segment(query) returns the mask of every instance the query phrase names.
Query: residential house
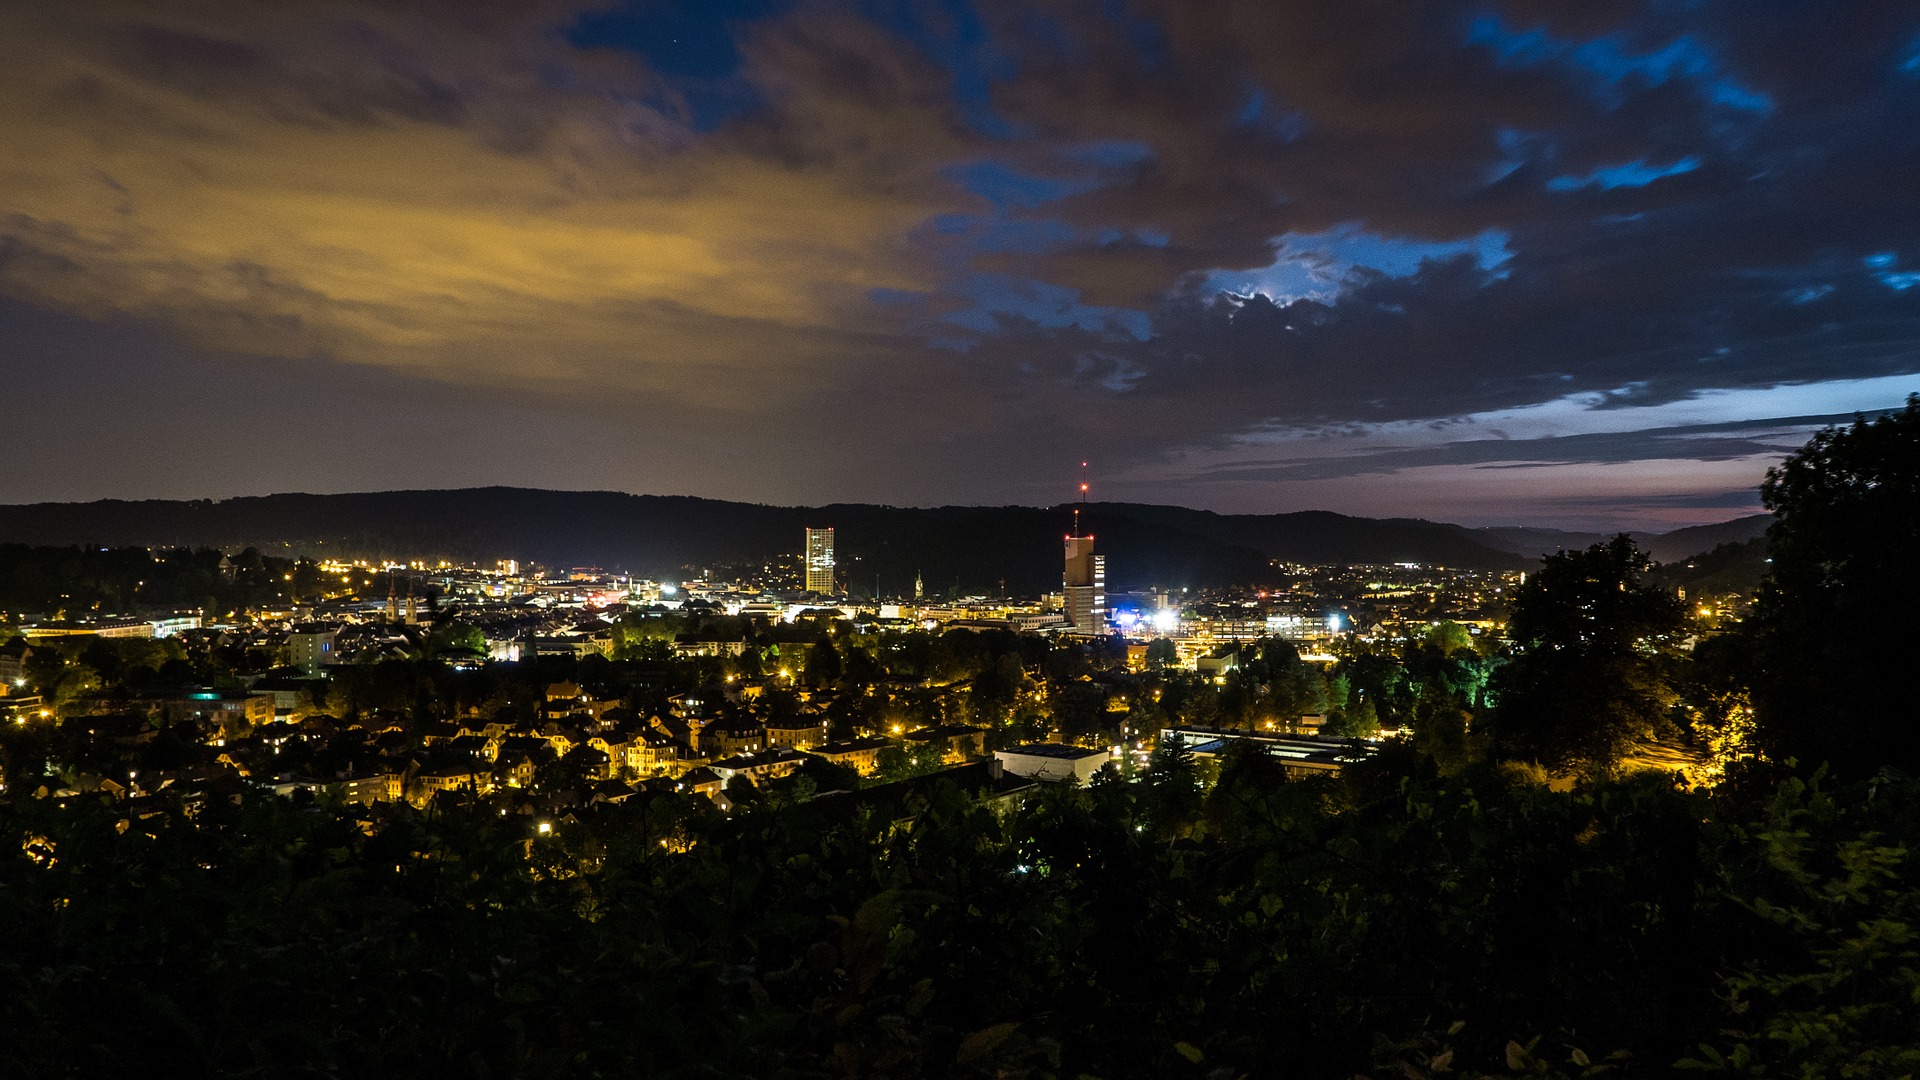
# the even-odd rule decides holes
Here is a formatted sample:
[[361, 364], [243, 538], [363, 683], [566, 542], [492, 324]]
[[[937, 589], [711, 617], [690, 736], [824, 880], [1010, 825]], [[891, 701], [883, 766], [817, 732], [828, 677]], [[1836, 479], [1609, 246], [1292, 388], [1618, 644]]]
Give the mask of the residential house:
[[852, 768], [862, 775], [869, 775], [874, 771], [878, 751], [892, 744], [888, 739], [877, 737], [869, 737], [837, 742], [826, 743], [814, 748], [809, 752], [832, 763]]
[[802, 713], [789, 716], [770, 718], [764, 723], [765, 741], [769, 747], [781, 747], [797, 750], [811, 750], [827, 742], [827, 722], [825, 716], [815, 713]]
[[907, 733], [904, 737], [909, 746], [943, 745], [944, 760], [966, 760], [984, 754], [985, 729], [968, 725], [948, 724], [922, 729]]
[[768, 744], [768, 732], [759, 722], [746, 718], [732, 718], [709, 723], [700, 730], [699, 749], [708, 756], [718, 757], [764, 750]]
[[738, 776], [743, 776], [757, 784], [789, 775], [805, 763], [808, 757], [805, 753], [784, 748], [777, 748], [741, 754], [713, 761], [706, 767], [726, 781]]
[[731, 803], [724, 794], [726, 780], [706, 766], [690, 770], [677, 780], [677, 787], [681, 790], [705, 795], [723, 810], [731, 809]]

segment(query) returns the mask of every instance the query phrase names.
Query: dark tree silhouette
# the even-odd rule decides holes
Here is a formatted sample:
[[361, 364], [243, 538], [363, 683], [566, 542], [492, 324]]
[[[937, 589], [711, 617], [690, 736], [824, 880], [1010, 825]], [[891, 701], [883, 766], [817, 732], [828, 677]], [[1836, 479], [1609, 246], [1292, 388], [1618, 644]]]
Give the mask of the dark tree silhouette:
[[1633, 742], [1656, 734], [1677, 699], [1671, 683], [1675, 637], [1682, 623], [1682, 606], [1677, 597], [1641, 583], [1650, 560], [1623, 534], [1607, 543], [1547, 557], [1539, 571], [1517, 592], [1508, 631], [1520, 652], [1495, 678], [1497, 708], [1493, 713], [1498, 751], [1506, 757], [1534, 760], [1554, 768], [1612, 768]]
[[1769, 474], [1762, 488], [1763, 502], [1778, 517], [1767, 537], [1773, 567], [1753, 617], [1755, 648], [1754, 708], [1762, 739], [1773, 757], [1796, 757], [1805, 765], [1825, 761], [1844, 773], [1861, 776], [1886, 765], [1920, 771], [1920, 732], [1909, 670], [1920, 647], [1920, 624], [1913, 619], [1920, 597], [1920, 401], [1916, 394], [1899, 413], [1825, 430]]

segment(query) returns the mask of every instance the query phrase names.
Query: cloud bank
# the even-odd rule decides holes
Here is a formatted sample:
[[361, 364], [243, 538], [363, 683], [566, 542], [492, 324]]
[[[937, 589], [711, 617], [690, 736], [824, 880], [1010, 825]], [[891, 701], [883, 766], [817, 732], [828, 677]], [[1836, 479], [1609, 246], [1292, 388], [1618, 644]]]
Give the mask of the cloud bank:
[[[1676, 524], [1722, 516], [1807, 426], [1781, 420], [1834, 409], [1830, 386], [1859, 387], [1841, 409], [1891, 407], [1920, 377], [1920, 14], [1896, 4], [1407, 3], [1241, 2], [614, 5], [577, 3], [167, 0], [20, 7], [0, 45], [0, 340], [24, 413], [9, 456], [32, 461], [0, 499], [193, 494], [503, 480], [789, 501], [1052, 501], [1077, 461], [1097, 458], [1108, 495], [1262, 511], [1316, 505], [1384, 514], [1450, 502], [1422, 494], [1466, 484], [1474, 519]], [[124, 462], [96, 433], [167, 431], [166, 393], [115, 393], [130, 386], [195, 390], [183, 403], [336, 437], [324, 464], [279, 438], [250, 445], [257, 470]], [[1509, 410], [1653, 415], [1728, 390], [1751, 393], [1753, 428], [1674, 425], [1503, 444], [1480, 419]], [[1452, 435], [1396, 443], [1406, 424]]]

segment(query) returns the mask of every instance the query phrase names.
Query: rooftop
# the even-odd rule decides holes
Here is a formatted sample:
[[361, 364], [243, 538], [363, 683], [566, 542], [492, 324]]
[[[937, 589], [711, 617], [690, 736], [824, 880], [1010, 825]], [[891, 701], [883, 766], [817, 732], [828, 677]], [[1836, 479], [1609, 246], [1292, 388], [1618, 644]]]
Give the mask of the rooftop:
[[1092, 749], [1053, 743], [1042, 743], [1025, 745], [998, 752], [1004, 754], [1014, 754], [1063, 760], [1077, 760], [1110, 753], [1103, 749]]
[[750, 768], [771, 766], [788, 762], [805, 760], [809, 755], [785, 748], [776, 748], [770, 750], [737, 755], [710, 763], [710, 768], [716, 771], [721, 770], [742, 771]]

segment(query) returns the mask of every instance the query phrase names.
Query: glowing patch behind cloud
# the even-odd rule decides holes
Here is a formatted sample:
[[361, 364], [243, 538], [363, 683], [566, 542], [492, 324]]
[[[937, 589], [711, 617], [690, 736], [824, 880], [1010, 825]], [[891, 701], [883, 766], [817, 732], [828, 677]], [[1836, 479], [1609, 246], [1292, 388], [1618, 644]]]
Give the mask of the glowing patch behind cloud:
[[[206, 96], [177, 63], [129, 67], [120, 57], [113, 20], [9, 36], [0, 46], [0, 126], [11, 150], [1, 178], [14, 254], [0, 270], [6, 288], [59, 305], [163, 318], [208, 345], [288, 356], [327, 356], [467, 378], [608, 379], [685, 395], [701, 386], [673, 374], [688, 364], [760, 368], [775, 381], [805, 372], [791, 363], [843, 333], [846, 309], [870, 288], [925, 289], [935, 281], [899, 241], [955, 192], [935, 175], [940, 150], [903, 160], [839, 150], [835, 167], [798, 168], [732, 138], [701, 138], [639, 99], [607, 107], [630, 75], [584, 68], [575, 86], [556, 86], [515, 49], [540, 51], [539, 35], [496, 42], [452, 23], [390, 28], [425, 37], [417, 80], [462, 88], [440, 116], [417, 117], [379, 104], [335, 10], [315, 6], [296, 19], [277, 11], [178, 23], [165, 48], [208, 50], [244, 31], [261, 81], [294, 80], [269, 94]], [[797, 116], [836, 114], [838, 124], [923, 126], [927, 114], [845, 97], [811, 97], [770, 80], [765, 88]], [[748, 62], [796, 45], [777, 31], [750, 43]], [[363, 114], [336, 120], [323, 111], [360, 93], [373, 96]], [[780, 364], [754, 358], [760, 349], [779, 349]], [[898, 70], [898, 81], [936, 75]]]
[[1454, 241], [1430, 241], [1384, 237], [1352, 224], [1312, 235], [1288, 235], [1279, 239], [1274, 264], [1257, 271], [1214, 271], [1207, 276], [1206, 287], [1244, 295], [1261, 294], [1278, 299], [1333, 296], [1355, 270], [1366, 269], [1397, 277], [1415, 272], [1422, 261], [1470, 254], [1482, 269], [1497, 269], [1510, 255], [1505, 232], [1493, 228], [1470, 238]]

